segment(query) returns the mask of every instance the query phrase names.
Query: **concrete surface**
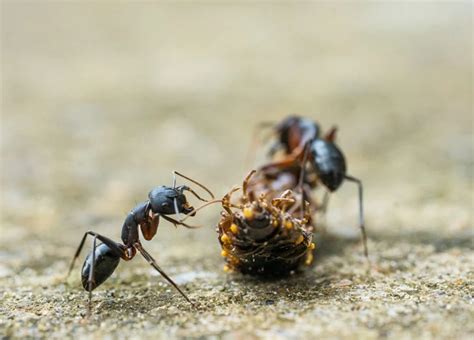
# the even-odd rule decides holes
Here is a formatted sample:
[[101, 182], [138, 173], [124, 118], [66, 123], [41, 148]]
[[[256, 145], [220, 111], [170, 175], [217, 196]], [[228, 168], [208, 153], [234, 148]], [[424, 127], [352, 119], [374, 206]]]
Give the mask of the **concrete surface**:
[[[24, 2], [2, 1], [1, 231], [0, 256], [0, 334], [5, 338], [103, 338], [107, 339], [201, 337], [240, 339], [265, 338], [422, 338], [469, 339], [474, 334], [473, 283], [473, 212], [472, 3], [352, 3], [248, 4], [94, 3]], [[118, 240], [124, 216], [154, 185], [170, 184], [173, 168], [207, 183], [219, 197], [240, 181], [253, 165], [244, 165], [253, 127], [259, 121], [280, 119], [290, 112], [316, 118], [327, 129], [334, 124], [339, 125], [339, 144], [347, 156], [350, 173], [363, 179], [366, 190], [366, 213], [372, 266], [369, 275], [358, 240], [356, 188], [346, 183], [331, 199], [324, 235], [318, 235], [315, 266], [285, 279], [270, 281], [225, 273], [214, 229], [220, 209], [213, 206], [192, 220], [204, 228], [190, 231], [162, 222], [154, 240], [143, 244], [200, 307], [194, 310], [140, 258], [121, 264], [112, 278], [94, 292], [93, 317], [85, 318], [87, 295], [79, 285], [80, 263], [66, 285], [63, 279], [71, 256], [84, 232], [91, 229]], [[263, 147], [255, 163], [262, 162]]]

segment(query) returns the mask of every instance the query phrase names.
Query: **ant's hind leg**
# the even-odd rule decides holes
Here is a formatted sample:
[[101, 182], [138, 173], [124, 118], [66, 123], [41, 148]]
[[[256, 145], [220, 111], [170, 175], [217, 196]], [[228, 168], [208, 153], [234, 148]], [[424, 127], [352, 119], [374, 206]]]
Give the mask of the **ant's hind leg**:
[[123, 249], [121, 249], [117, 243], [110, 239], [106, 237], [92, 231], [86, 231], [88, 232], [84, 233], [83, 237], [74, 255], [70, 265], [69, 268], [68, 272], [65, 278], [67, 281], [67, 279], [72, 271], [72, 270], [77, 259], [84, 245], [86, 239], [88, 235], [96, 237], [102, 242], [109, 246], [109, 247], [117, 252], [117, 254], [123, 254]]
[[76, 260], [79, 255], [83, 247], [88, 234], [88, 232], [86, 232], [83, 236], [83, 237], [74, 255], [70, 265], [69, 268], [69, 269], [65, 278], [65, 280], [67, 280], [71, 273], [74, 266]]
[[[93, 236], [92, 252], [90, 254], [90, 261], [87, 257], [84, 264], [82, 274], [83, 286], [88, 292], [88, 316], [91, 316], [92, 304], [92, 292], [96, 287], [96, 276], [98, 275], [99, 284], [104, 281], [104, 274], [107, 278], [114, 271], [120, 260], [120, 258], [126, 258], [125, 247], [104, 236], [88, 230], [84, 235], [81, 241], [72, 261], [67, 275], [69, 276], [74, 266], [75, 262], [81, 251], [88, 235]], [[101, 241], [103, 245], [107, 246], [110, 252], [108, 256], [116, 259], [113, 265], [108, 264], [109, 268], [104, 272], [103, 266], [96, 274], [96, 269], [97, 261], [96, 263], [97, 240]], [[87, 265], [91, 265], [85, 271], [83, 270]], [[87, 274], [87, 279], [85, 282], [86, 276]]]

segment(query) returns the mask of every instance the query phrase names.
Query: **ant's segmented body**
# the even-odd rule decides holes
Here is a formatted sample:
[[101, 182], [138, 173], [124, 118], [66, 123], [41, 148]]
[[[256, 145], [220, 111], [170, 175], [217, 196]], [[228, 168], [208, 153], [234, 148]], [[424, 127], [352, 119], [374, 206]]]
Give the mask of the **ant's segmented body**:
[[[274, 126], [274, 131], [278, 139], [272, 146], [269, 153], [272, 157], [278, 149], [284, 149], [284, 158], [265, 165], [260, 168], [262, 172], [270, 176], [299, 167], [300, 171], [299, 181], [300, 185], [300, 191], [305, 192], [305, 199], [310, 199], [304, 189], [305, 185], [314, 188], [319, 182], [331, 192], [336, 191], [346, 179], [357, 184], [359, 193], [359, 222], [363, 243], [365, 256], [368, 257], [367, 238], [365, 227], [363, 204], [363, 186], [361, 180], [347, 174], [346, 160], [342, 152], [335, 143], [337, 129], [333, 127], [323, 138], [319, 137], [320, 129], [318, 124], [306, 118], [295, 116], [290, 116]], [[328, 196], [325, 196], [324, 203], [322, 207], [325, 211]]]
[[[158, 265], [155, 260], [143, 247], [139, 239], [139, 228], [145, 240], [151, 240], [157, 232], [160, 217], [175, 225], [181, 225], [188, 228], [195, 228], [180, 220], [180, 213], [190, 216], [195, 216], [195, 210], [188, 202], [184, 192], [190, 192], [201, 201], [208, 202], [187, 186], [176, 186], [176, 174], [196, 184], [202, 188], [213, 198], [213, 194], [201, 184], [175, 171], [174, 176], [173, 187], [163, 186], [157, 187], [151, 190], [148, 195], [148, 200], [138, 204], [129, 212], [122, 226], [121, 238], [123, 243], [118, 243], [104, 236], [92, 231], [86, 232], [83, 237], [72, 260], [67, 276], [69, 276], [89, 234], [93, 239], [93, 249], [86, 258], [81, 271], [82, 284], [85, 290], [89, 292], [89, 314], [91, 309], [91, 303], [92, 291], [110, 277], [117, 267], [121, 259], [127, 261], [133, 259], [137, 251], [146, 259], [148, 263], [160, 273], [191, 305], [191, 301], [176, 284]], [[168, 216], [174, 214], [178, 215], [178, 220]], [[103, 243], [96, 245], [97, 240]]]

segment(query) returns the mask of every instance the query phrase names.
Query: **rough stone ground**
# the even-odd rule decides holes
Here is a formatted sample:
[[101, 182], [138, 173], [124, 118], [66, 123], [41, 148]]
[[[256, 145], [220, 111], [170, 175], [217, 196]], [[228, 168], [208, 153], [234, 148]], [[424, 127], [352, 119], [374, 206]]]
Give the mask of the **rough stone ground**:
[[[190, 337], [241, 338], [438, 338], [467, 339], [474, 335], [473, 282], [473, 214], [472, 3], [347, 3], [212, 5], [133, 3], [19, 3], [2, 0], [2, 107], [0, 289], [0, 333], [5, 338], [106, 338], [110, 339]], [[66, 285], [63, 279], [69, 260], [83, 233], [90, 228], [118, 240], [123, 217], [134, 204], [144, 199], [152, 185], [171, 183], [171, 169], [177, 169], [208, 184], [219, 196], [241, 180], [251, 166], [243, 164], [253, 125], [259, 121], [280, 119], [291, 112], [309, 115], [328, 128], [333, 124], [340, 126], [339, 143], [347, 155], [351, 173], [364, 179], [371, 266], [369, 275], [358, 241], [355, 188], [347, 183], [331, 199], [326, 235], [318, 235], [315, 265], [289, 278], [271, 281], [224, 273], [214, 230], [219, 211], [218, 207], [208, 209], [193, 220], [205, 226], [198, 230], [175, 229], [163, 221], [154, 240], [144, 244], [199, 306], [195, 311], [140, 259], [121, 264], [112, 278], [94, 292], [93, 317], [84, 319], [86, 296], [79, 283], [79, 265]]]

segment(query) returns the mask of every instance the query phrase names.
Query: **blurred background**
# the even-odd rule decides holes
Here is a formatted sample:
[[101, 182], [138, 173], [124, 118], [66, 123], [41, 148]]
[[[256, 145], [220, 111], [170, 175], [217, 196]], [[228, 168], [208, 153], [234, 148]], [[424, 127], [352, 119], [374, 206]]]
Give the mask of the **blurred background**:
[[[327, 129], [336, 124], [339, 128], [338, 143], [345, 153], [351, 174], [363, 180], [366, 192], [366, 216], [371, 249], [390, 249], [394, 253], [409, 253], [418, 244], [430, 245], [441, 252], [458, 246], [460, 253], [472, 255], [473, 195], [472, 2], [374, 2], [242, 3], [94, 2], [82, 3], [2, 1], [1, 199], [0, 282], [10, 290], [20, 286], [32, 293], [45, 282], [59, 284], [53, 278], [64, 271], [83, 233], [91, 229], [118, 240], [123, 219], [135, 204], [145, 199], [152, 186], [172, 183], [171, 171], [175, 169], [208, 185], [219, 197], [241, 181], [247, 172], [262, 162], [265, 149], [261, 146], [254, 164], [244, 164], [254, 126], [261, 121], [278, 121], [291, 113], [311, 117]], [[214, 230], [220, 208], [213, 206], [191, 221], [206, 226], [199, 230], [176, 229], [163, 221], [154, 240], [145, 245], [172, 274], [185, 271], [181, 265], [211, 261], [206, 270], [220, 276], [222, 263]], [[358, 240], [356, 187], [347, 183], [332, 197], [327, 218], [328, 232], [343, 238]], [[130, 273], [150, 272], [144, 261], [135, 260], [135, 265], [121, 266], [118, 276], [125, 280]], [[361, 256], [360, 244], [349, 243], [350, 253], [335, 253], [335, 257]], [[453, 254], [451, 266], [456, 267], [459, 254]], [[4, 297], [4, 303], [18, 303], [14, 298]], [[10, 331], [17, 326], [3, 323]], [[77, 277], [74, 288], [80, 294]], [[118, 282], [107, 287], [120, 287]]]

